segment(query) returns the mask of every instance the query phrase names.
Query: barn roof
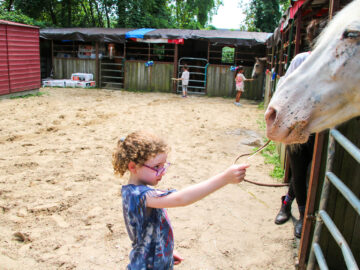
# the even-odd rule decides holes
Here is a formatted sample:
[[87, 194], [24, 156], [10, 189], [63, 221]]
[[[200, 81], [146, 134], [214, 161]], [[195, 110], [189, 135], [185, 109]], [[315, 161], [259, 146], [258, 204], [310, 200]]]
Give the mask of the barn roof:
[[[270, 33], [237, 31], [227, 30], [199, 30], [177, 29], [153, 29], [143, 34], [144, 40], [149, 39], [167, 38], [168, 39], [185, 39], [206, 40], [214, 43], [247, 46], [252, 46], [264, 44]], [[136, 29], [122, 28], [46, 28], [40, 30], [40, 37], [45, 39], [56, 40], [92, 41], [125, 43], [126, 39], [126, 34]]]
[[62, 40], [85, 41], [93, 41], [110, 42], [125, 43], [125, 34], [130, 31], [135, 29], [123, 28], [46, 28], [40, 30], [40, 38], [52, 40]]
[[3, 24], [15, 26], [27, 27], [32, 28], [39, 28], [39, 27], [31, 25], [19, 23], [10, 21], [2, 20], [0, 20], [0, 24]]

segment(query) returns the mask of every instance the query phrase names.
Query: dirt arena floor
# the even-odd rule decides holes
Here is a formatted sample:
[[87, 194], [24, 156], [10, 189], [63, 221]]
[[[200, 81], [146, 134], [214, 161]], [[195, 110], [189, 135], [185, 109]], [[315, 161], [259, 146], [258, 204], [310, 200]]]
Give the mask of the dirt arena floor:
[[[111, 163], [111, 155], [118, 139], [135, 130], [143, 129], [158, 133], [166, 139], [172, 148], [169, 159], [172, 165], [158, 187], [180, 189], [206, 179], [230, 166], [238, 154], [252, 152], [253, 146], [246, 145], [255, 134], [264, 135], [257, 122], [262, 118], [263, 113], [254, 102], [242, 100], [243, 107], [234, 106], [233, 99], [214, 98], [191, 96], [186, 99], [174, 94], [126, 92], [122, 91], [50, 88], [40, 89], [45, 95], [36, 97], [0, 100], [0, 269], [126, 269], [131, 244], [124, 226], [120, 193], [121, 185], [127, 183], [127, 176], [121, 178], [114, 176]], [[260, 270], [268, 269], [294, 269], [295, 243], [293, 233], [293, 221], [280, 226], [274, 225], [274, 219], [280, 206], [280, 197], [288, 191], [286, 187], [276, 188], [262, 187], [243, 182], [237, 185], [230, 185], [189, 207], [169, 209], [168, 212], [174, 229], [175, 247], [185, 259], [181, 265], [174, 267], [179, 270], [242, 269]], [[265, 164], [262, 155], [256, 155], [251, 161], [251, 166], [247, 172], [247, 179], [267, 183], [278, 183], [268, 175], [273, 165]]]

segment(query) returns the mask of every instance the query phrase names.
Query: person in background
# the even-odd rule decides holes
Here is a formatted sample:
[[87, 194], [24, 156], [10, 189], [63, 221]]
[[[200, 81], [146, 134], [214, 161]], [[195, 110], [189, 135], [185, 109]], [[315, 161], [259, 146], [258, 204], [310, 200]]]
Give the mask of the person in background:
[[[307, 192], [306, 183], [307, 177], [307, 173], [311, 164], [315, 135], [311, 134], [307, 143], [288, 146], [286, 148], [286, 153], [290, 163], [291, 180], [287, 194], [281, 198], [281, 208], [275, 219], [276, 224], [282, 224], [291, 218], [291, 205], [294, 199], [296, 199], [298, 206], [300, 216], [298, 220], [295, 222], [294, 235], [299, 238], [301, 237], [303, 223], [306, 204]], [[292, 60], [290, 65], [285, 74], [278, 83], [279, 84], [293, 72], [299, 66], [304, 62], [311, 52], [307, 51], [296, 55]], [[323, 26], [320, 27], [321, 22], [316, 19], [310, 22], [306, 30], [307, 34], [307, 39], [310, 45], [313, 41], [320, 33]]]
[[152, 188], [160, 182], [170, 164], [166, 161], [169, 148], [163, 140], [153, 134], [142, 131], [130, 133], [125, 139], [119, 139], [112, 161], [114, 172], [122, 176], [127, 171], [131, 172], [127, 185], [123, 185], [121, 190], [123, 207], [123, 214], [128, 234], [132, 242], [132, 249], [129, 256], [130, 262], [127, 267], [128, 270], [148, 269], [165, 270], [173, 269], [173, 265], [179, 264], [183, 259], [174, 249], [173, 231], [165, 208], [187, 206], [205, 197], [228, 184], [236, 184], [244, 180], [247, 164], [237, 165], [232, 165], [224, 171], [204, 181], [179, 191], [171, 190], [166, 191]]
[[182, 97], [187, 97], [187, 92], [189, 81], [189, 79], [190, 75], [188, 66], [186, 64], [183, 66], [183, 70], [181, 78], [177, 79], [182, 81]]
[[243, 66], [239, 66], [237, 69], [235, 79], [236, 89], [237, 93], [236, 95], [236, 99], [234, 103], [237, 106], [241, 106], [240, 102], [240, 98], [242, 94], [244, 91], [244, 82], [247, 81], [252, 81], [255, 79], [246, 79], [243, 73], [244, 72], [244, 68]]

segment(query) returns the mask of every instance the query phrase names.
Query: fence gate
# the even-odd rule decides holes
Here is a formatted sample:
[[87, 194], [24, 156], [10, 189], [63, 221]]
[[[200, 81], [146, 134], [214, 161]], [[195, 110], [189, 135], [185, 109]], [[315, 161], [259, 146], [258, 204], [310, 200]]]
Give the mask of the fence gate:
[[[315, 269], [315, 263], [317, 262], [320, 269], [329, 269], [319, 243], [323, 223], [324, 224], [340, 248], [346, 265], [348, 269], [357, 270], [359, 269], [350, 247], [337, 227], [326, 211], [327, 204], [330, 188], [330, 184], [333, 184], [355, 210], [359, 216], [360, 214], [360, 199], [331, 171], [332, 167], [332, 163], [335, 155], [335, 140], [360, 164], [360, 149], [358, 148], [337, 130], [335, 129], [331, 129], [329, 138], [327, 162], [325, 176], [320, 200], [319, 211], [317, 215], [313, 241], [311, 247], [310, 255], [307, 267], [307, 270]], [[354, 181], [358, 181], [358, 179], [354, 179]]]
[[[189, 69], [190, 76], [188, 88], [188, 93], [195, 94], [206, 94], [206, 80], [207, 74], [208, 60], [203, 58], [182, 57], [178, 61], [178, 78], [180, 78], [182, 74], [182, 67], [186, 64]], [[177, 81], [177, 93], [182, 93], [182, 86], [181, 81]]]
[[110, 58], [109, 57], [105, 57], [101, 60], [100, 65], [100, 73], [101, 75], [100, 80], [100, 84], [101, 88], [114, 89], [122, 89], [124, 86], [124, 57], [120, 56], [114, 56]]

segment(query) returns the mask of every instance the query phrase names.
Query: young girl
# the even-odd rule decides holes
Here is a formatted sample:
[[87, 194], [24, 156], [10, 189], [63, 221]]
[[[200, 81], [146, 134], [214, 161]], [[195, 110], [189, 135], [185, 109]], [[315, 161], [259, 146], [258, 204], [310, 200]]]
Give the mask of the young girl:
[[199, 200], [230, 183], [239, 183], [244, 179], [246, 170], [249, 165], [233, 165], [220, 174], [216, 175], [205, 181], [186, 188], [177, 192], [175, 190], [163, 191], [152, 188], [157, 185], [162, 178], [170, 164], [166, 162], [169, 148], [163, 140], [150, 133], [139, 131], [130, 134], [123, 140], [118, 141], [117, 148], [113, 155], [113, 163], [114, 171], [121, 176], [127, 171], [131, 172], [128, 183], [122, 187], [123, 213], [128, 234], [132, 242], [132, 249], [130, 253], [130, 262], [127, 269], [151, 269], [162, 270], [173, 269], [173, 265], [179, 263], [183, 260], [180, 255], [173, 251], [174, 245], [172, 228], [166, 212], [164, 208], [186, 206]]
[[235, 80], [237, 93], [236, 96], [236, 101], [233, 103], [237, 106], [241, 106], [240, 101], [241, 94], [244, 92], [244, 82], [247, 81], [252, 81], [255, 79], [246, 79], [244, 75], [243, 76], [244, 68], [243, 66], [239, 66], [236, 72]]

